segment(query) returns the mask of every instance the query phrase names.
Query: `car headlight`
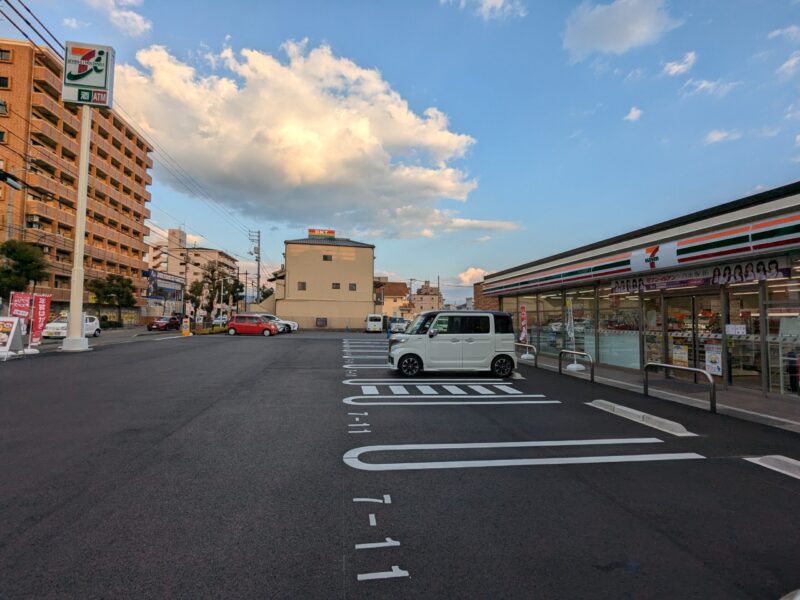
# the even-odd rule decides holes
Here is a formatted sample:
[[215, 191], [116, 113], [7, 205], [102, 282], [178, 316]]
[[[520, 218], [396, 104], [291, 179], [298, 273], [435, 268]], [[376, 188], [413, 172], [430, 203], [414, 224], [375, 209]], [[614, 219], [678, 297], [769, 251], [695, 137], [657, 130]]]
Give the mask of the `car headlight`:
[[391, 352], [392, 348], [397, 345], [407, 342], [407, 338], [402, 338], [400, 339], [392, 337], [389, 341], [389, 352]]

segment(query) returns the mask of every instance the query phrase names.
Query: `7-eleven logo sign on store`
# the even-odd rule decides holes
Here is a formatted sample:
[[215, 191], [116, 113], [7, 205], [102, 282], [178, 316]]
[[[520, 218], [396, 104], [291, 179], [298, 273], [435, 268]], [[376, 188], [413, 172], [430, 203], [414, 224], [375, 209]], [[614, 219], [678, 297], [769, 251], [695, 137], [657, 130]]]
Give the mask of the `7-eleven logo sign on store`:
[[114, 71], [114, 51], [112, 47], [73, 42], [66, 42], [64, 75], [62, 85], [62, 96], [64, 102], [110, 107], [112, 103], [112, 95]]

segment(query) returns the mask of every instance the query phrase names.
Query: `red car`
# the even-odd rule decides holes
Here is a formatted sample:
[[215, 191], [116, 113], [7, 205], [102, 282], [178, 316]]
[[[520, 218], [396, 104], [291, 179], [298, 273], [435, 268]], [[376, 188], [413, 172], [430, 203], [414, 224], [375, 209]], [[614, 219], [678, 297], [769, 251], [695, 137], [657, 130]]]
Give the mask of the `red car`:
[[278, 334], [278, 329], [273, 323], [256, 315], [241, 314], [233, 317], [227, 324], [229, 335], [245, 334], [269, 336]]
[[169, 318], [165, 316], [151, 323], [147, 327], [147, 329], [153, 331], [166, 331], [172, 329], [179, 330], [181, 326], [181, 322], [179, 318], [173, 316]]

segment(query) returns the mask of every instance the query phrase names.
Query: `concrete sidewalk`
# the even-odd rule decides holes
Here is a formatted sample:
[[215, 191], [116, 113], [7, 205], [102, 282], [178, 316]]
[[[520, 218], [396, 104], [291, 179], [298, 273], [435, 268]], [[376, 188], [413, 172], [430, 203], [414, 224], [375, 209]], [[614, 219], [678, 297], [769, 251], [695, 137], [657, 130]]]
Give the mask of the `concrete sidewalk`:
[[[800, 433], [800, 397], [795, 396], [772, 394], [765, 395], [759, 391], [730, 387], [726, 388], [718, 383], [716, 388], [717, 411], [720, 413], [798, 433]], [[707, 383], [695, 383], [690, 379], [674, 377], [666, 378], [660, 373], [650, 373], [649, 392], [651, 396], [709, 410], [709, 387]], [[641, 372], [604, 365], [595, 365], [595, 381], [602, 384], [643, 393], [643, 378]], [[537, 367], [554, 371], [558, 370], [558, 360], [555, 356], [539, 355]], [[585, 371], [571, 372], [564, 371], [564, 376], [589, 379], [588, 364]], [[533, 367], [533, 361], [521, 360], [518, 355], [519, 364]]]

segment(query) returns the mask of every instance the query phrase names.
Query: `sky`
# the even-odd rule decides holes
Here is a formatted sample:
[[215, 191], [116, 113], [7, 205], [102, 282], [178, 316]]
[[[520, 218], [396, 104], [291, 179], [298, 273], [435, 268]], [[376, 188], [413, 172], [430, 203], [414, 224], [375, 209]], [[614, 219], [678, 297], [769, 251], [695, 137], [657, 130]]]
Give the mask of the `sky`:
[[[800, 0], [410, 0], [228, 1], [224, 5], [206, 0], [26, 0], [27, 4], [58, 38], [112, 45], [116, 51], [115, 102], [124, 115], [158, 146], [151, 203], [153, 232], [183, 225], [197, 244], [223, 248], [248, 260], [248, 230], [262, 230], [262, 256], [272, 270], [282, 262], [283, 240], [305, 237], [307, 228], [334, 228], [339, 236], [376, 244], [376, 272], [397, 280], [442, 280], [447, 302], [473, 295], [469, 285], [491, 273], [800, 179]], [[20, 37], [7, 22], [0, 21], [0, 36]]]

